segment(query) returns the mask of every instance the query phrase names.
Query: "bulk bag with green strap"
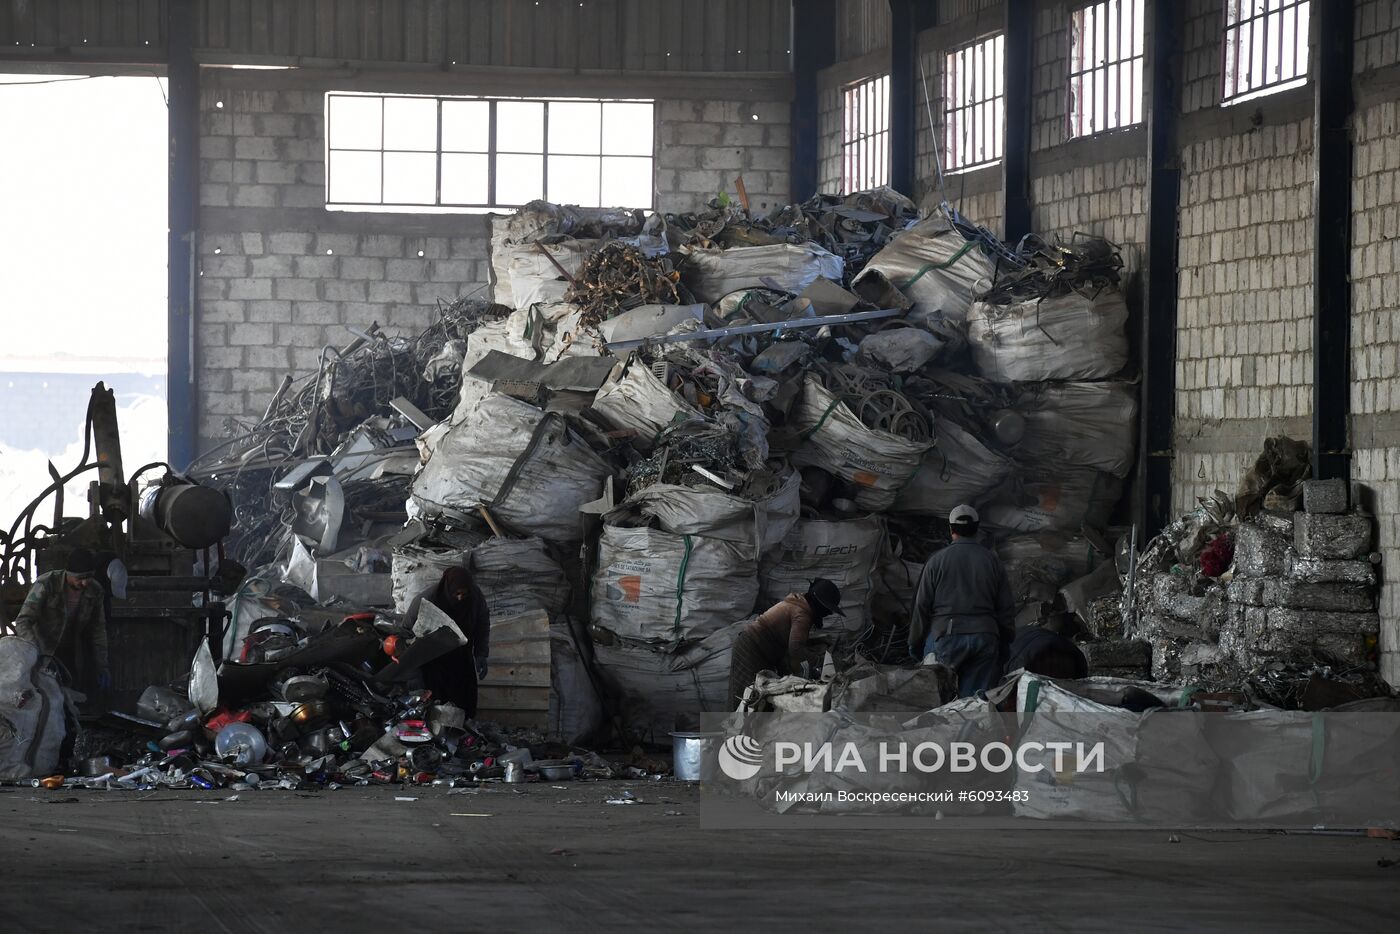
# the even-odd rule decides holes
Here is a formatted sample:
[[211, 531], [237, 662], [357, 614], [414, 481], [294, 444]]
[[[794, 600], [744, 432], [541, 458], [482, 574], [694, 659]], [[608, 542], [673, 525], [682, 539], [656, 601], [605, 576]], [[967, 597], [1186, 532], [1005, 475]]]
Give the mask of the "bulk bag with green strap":
[[598, 567], [592, 578], [591, 624], [623, 639], [670, 646], [701, 639], [752, 614], [758, 591], [756, 556], [751, 545], [692, 535], [679, 535], [652, 528], [605, 526], [599, 544]]
[[1128, 360], [1126, 325], [1128, 313], [1121, 293], [1114, 289], [1105, 289], [1092, 299], [1073, 292], [1061, 296], [1027, 300], [1004, 305], [976, 302], [968, 313], [968, 334], [974, 365], [981, 376], [999, 382], [1033, 382], [1047, 380], [1101, 380], [1121, 372]]
[[790, 459], [794, 465], [819, 467], [853, 484], [857, 489], [854, 501], [862, 510], [887, 511], [895, 502], [897, 493], [915, 475], [930, 444], [915, 442], [894, 434], [866, 426], [841, 397], [828, 391], [815, 376], [808, 375], [791, 417], [803, 442]]
[[572, 543], [583, 539], [578, 507], [599, 497], [611, 468], [592, 450], [583, 436], [560, 413], [547, 413], [511, 397], [493, 394], [443, 435], [427, 462], [415, 477], [411, 489], [413, 505], [425, 516], [441, 516], [461, 521], [475, 516], [480, 505], [488, 508], [495, 519], [513, 533], [538, 537], [553, 543]]
[[987, 447], [974, 435], [949, 419], [939, 419], [935, 445], [923, 454], [919, 468], [907, 484], [899, 489], [891, 512], [945, 518], [954, 506], [966, 503], [978, 504], [986, 495], [1001, 485], [1014, 468], [1011, 460]]
[[929, 219], [897, 235], [871, 259], [852, 283], [853, 290], [870, 300], [886, 300], [891, 286], [910, 303], [910, 316], [914, 321], [941, 311], [950, 320], [961, 321], [967, 317], [978, 282], [994, 275], [993, 263], [978, 247], [976, 242], [967, 240], [940, 217]]

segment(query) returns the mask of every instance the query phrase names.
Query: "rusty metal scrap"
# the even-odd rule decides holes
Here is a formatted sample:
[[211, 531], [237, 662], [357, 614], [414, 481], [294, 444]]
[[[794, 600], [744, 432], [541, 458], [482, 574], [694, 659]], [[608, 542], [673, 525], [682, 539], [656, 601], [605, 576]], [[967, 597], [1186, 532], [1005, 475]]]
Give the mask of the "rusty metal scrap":
[[617, 241], [609, 241], [590, 253], [571, 282], [564, 298], [581, 309], [580, 324], [585, 327], [595, 327], [603, 321], [623, 312], [645, 304], [683, 304], [679, 281], [680, 277], [668, 258], [649, 259], [637, 247]]

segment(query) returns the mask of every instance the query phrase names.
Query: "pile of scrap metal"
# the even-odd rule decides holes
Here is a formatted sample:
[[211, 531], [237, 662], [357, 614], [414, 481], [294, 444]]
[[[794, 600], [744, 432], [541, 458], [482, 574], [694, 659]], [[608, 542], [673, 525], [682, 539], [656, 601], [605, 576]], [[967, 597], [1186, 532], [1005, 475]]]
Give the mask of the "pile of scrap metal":
[[[201, 465], [202, 474], [230, 489], [237, 505], [237, 553], [266, 568], [243, 592], [248, 623], [289, 602], [402, 608], [427, 568], [466, 564], [481, 573], [506, 552], [561, 588], [519, 637], [531, 656], [535, 713], [568, 722], [570, 736], [590, 735], [611, 717], [628, 739], [665, 743], [687, 714], [725, 706], [729, 645], [752, 615], [821, 576], [838, 583], [844, 613], [827, 635], [841, 660], [907, 661], [907, 621], [921, 562], [946, 539], [940, 526], [953, 506], [968, 501], [983, 511], [985, 535], [1010, 564], [1027, 624], [1067, 613], [1060, 588], [1097, 570], [1114, 551], [1109, 521], [1132, 458], [1136, 411], [1113, 248], [1101, 241], [1008, 247], [939, 217], [916, 223], [909, 202], [883, 189], [841, 200], [824, 197], [756, 219], [732, 204], [697, 215], [655, 215], [534, 203], [492, 223], [494, 305], [456, 305], [429, 338], [392, 340], [369, 334], [325, 365], [303, 392], [281, 392], [261, 424]], [[456, 353], [457, 398], [425, 395], [428, 348], [433, 359]]]
[[[1119, 587], [1109, 560], [1119, 531], [1108, 526], [1134, 455], [1136, 407], [1114, 247], [1087, 237], [1057, 248], [1035, 239], [1010, 248], [936, 217], [917, 224], [910, 204], [881, 190], [844, 200], [821, 198], [755, 219], [740, 205], [714, 203], [708, 212], [641, 221], [631, 214], [536, 205], [495, 222], [496, 299], [516, 304], [499, 338], [482, 332], [469, 341], [466, 386], [452, 426], [428, 443], [456, 464], [506, 456], [492, 468], [435, 470], [435, 449], [415, 484], [415, 500], [430, 513], [460, 522], [485, 505], [506, 534], [529, 534], [588, 553], [573, 583], [591, 593], [575, 607], [590, 623], [592, 657], [634, 738], [663, 741], [681, 712], [722, 704], [729, 642], [752, 614], [821, 575], [842, 587], [845, 616], [830, 635], [840, 656], [862, 653], [881, 661], [907, 661], [904, 633], [920, 564], [947, 539], [936, 527], [960, 501], [982, 508], [987, 535], [1013, 568], [1025, 624], [1038, 624], [1076, 609], [1059, 590], [1095, 572], [1094, 606], [1110, 604]], [[538, 483], [551, 459], [570, 465], [560, 495]], [[558, 454], [524, 450], [526, 435], [558, 440]], [[579, 504], [591, 524], [570, 526]]]
[[410, 629], [391, 617], [364, 613], [337, 619], [323, 613], [319, 620], [270, 617], [256, 622], [234, 658], [216, 666], [207, 642], [195, 655], [188, 680], [176, 685], [152, 685], [141, 695], [135, 714], [113, 713], [90, 735], [79, 735], [70, 778], [47, 778], [61, 763], [37, 763], [34, 770], [52, 785], [136, 791], [159, 786], [243, 791], [380, 784], [458, 785], [482, 783], [620, 777], [623, 772], [592, 752], [549, 740], [543, 733], [469, 719], [462, 708], [434, 697], [424, 685], [423, 667], [468, 642], [453, 622], [429, 603]]
[[1123, 592], [1122, 630], [1101, 645], [1104, 657], [1133, 658], [1158, 680], [1187, 681], [1204, 689], [1231, 694], [1252, 705], [1317, 710], [1392, 693], [1377, 674], [1376, 554], [1371, 551], [1375, 520], [1350, 507], [1348, 486], [1343, 480], [1309, 481], [1308, 444], [1282, 437], [1270, 439], [1234, 497], [1218, 492], [1189, 514], [1178, 519], [1141, 551], [1132, 568], [1132, 586]]
[[390, 336], [376, 325], [354, 335], [345, 347], [324, 347], [318, 372], [295, 379], [288, 375], [255, 425], [228, 423], [229, 439], [195, 460], [189, 474], [228, 493], [234, 504], [235, 529], [225, 548], [230, 557], [255, 570], [277, 562], [315, 599], [324, 602], [339, 597], [370, 606], [388, 592], [387, 557], [376, 541], [404, 524], [408, 482], [419, 460], [414, 440], [421, 432], [451, 414], [459, 396], [467, 338], [482, 325], [503, 318], [511, 309], [485, 302], [465, 299], [438, 308], [435, 323], [416, 335]]
[[746, 205], [733, 204], [727, 197], [712, 202], [708, 210], [699, 213], [667, 214], [666, 219], [671, 244], [706, 249], [814, 243], [844, 261], [843, 282], [848, 284], [894, 235], [915, 223], [918, 213], [914, 203], [888, 186], [843, 197], [818, 194], [802, 203], [780, 207], [764, 217], [753, 218]]

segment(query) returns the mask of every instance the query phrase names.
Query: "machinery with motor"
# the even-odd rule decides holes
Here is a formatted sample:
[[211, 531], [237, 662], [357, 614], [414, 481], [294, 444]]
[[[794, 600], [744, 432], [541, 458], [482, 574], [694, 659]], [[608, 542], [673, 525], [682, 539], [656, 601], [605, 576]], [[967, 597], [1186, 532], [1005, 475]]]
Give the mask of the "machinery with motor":
[[[221, 541], [229, 532], [233, 510], [226, 495], [180, 475], [163, 462], [144, 465], [128, 478], [124, 475], [114, 393], [100, 382], [93, 389], [87, 410], [82, 461], [65, 475], [49, 464], [51, 482], [18, 516], [8, 531], [0, 530], [0, 627], [6, 634], [33, 581], [43, 572], [65, 567], [69, 553], [81, 547], [100, 555], [108, 582], [109, 603], [107, 632], [113, 685], [109, 696], [90, 699], [105, 706], [128, 705], [150, 684], [164, 684], [185, 674], [197, 645], [207, 637], [217, 660], [227, 615], [222, 599], [240, 584], [245, 569], [223, 558]], [[85, 518], [65, 516], [64, 486], [78, 476], [96, 471], [89, 485]], [[165, 474], [141, 491], [137, 481], [159, 467]], [[52, 523], [44, 526], [35, 519], [52, 496]], [[75, 685], [88, 692], [91, 685]]]

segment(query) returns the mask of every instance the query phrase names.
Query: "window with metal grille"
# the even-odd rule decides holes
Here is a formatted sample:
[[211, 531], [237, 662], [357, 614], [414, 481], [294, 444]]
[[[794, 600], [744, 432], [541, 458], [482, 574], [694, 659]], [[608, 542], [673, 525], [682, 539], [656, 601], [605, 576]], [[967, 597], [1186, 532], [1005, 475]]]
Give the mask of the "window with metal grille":
[[326, 205], [332, 209], [376, 211], [409, 209], [418, 212], [478, 211], [519, 206], [537, 198], [579, 206], [653, 207], [653, 102], [628, 100], [496, 99], [331, 93], [326, 96]]
[[1307, 79], [1309, 57], [1308, 30], [1310, 0], [1224, 0], [1225, 27], [1222, 70], [1223, 81], [1222, 102], [1237, 102], [1303, 84]]
[[889, 76], [880, 76], [859, 82], [845, 89], [843, 105], [842, 179], [844, 194], [865, 190], [888, 184], [889, 176]]
[[949, 52], [946, 57], [944, 83], [945, 117], [944, 135], [947, 167], [953, 171], [993, 164], [1001, 159], [1004, 146], [1004, 36], [998, 35]]
[[1141, 123], [1143, 119], [1144, 21], [1143, 0], [1105, 0], [1074, 11], [1071, 16], [1069, 62], [1068, 136], [1079, 137]]

